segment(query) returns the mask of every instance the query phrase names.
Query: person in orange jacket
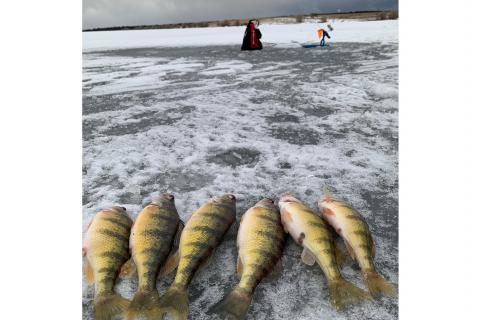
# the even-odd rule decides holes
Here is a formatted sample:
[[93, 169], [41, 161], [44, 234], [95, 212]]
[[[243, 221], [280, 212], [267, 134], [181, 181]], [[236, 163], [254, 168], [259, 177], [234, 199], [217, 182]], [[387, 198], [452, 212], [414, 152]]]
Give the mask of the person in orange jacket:
[[318, 38], [321, 39], [320, 44], [320, 46], [325, 46], [325, 36], [330, 39], [330, 37], [327, 31], [322, 28], [320, 28], [317, 32]]

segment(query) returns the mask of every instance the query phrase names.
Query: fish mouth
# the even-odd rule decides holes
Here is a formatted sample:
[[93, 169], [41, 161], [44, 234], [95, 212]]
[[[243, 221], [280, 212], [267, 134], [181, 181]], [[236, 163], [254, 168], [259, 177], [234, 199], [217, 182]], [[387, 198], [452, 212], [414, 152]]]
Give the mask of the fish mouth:
[[152, 204], [161, 205], [162, 202], [174, 202], [175, 199], [174, 195], [173, 195], [169, 193], [163, 193], [159, 195], [154, 197], [151, 202]]
[[235, 203], [236, 199], [236, 197], [232, 194], [223, 194], [225, 195], [218, 196], [211, 199], [212, 202], [218, 202], [216, 203], [226, 202]]
[[274, 206], [274, 200], [270, 198], [263, 198], [263, 199], [257, 202], [255, 206], [267, 206], [269, 207]]
[[170, 201], [174, 201], [175, 199], [174, 195], [173, 195], [169, 193], [163, 193], [160, 197], [163, 199]]
[[299, 200], [293, 196], [290, 192], [285, 192], [280, 196], [279, 203], [297, 202], [299, 202]]
[[326, 203], [330, 203], [334, 201], [335, 199], [332, 197], [328, 195], [322, 195], [319, 199], [317, 203], [320, 207], [324, 205]]
[[126, 208], [121, 206], [114, 206], [109, 210], [112, 210], [120, 212], [126, 212]]

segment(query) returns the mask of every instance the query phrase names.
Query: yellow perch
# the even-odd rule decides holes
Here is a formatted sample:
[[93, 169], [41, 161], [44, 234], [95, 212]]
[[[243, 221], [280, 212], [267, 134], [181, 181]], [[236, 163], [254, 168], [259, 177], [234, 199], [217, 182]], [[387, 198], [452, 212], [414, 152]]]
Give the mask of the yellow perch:
[[238, 285], [221, 301], [210, 310], [219, 314], [226, 314], [231, 316], [237, 320], [245, 319], [248, 310], [251, 303], [252, 296], [255, 289], [262, 279], [269, 274], [280, 261], [284, 245], [285, 237], [280, 218], [280, 214], [277, 208], [274, 204], [273, 200], [266, 198], [257, 203], [254, 207], [250, 208], [241, 218], [237, 239], [238, 256], [237, 263], [237, 274], [240, 278]]
[[[156, 286], [157, 276], [161, 273], [162, 275], [174, 270], [178, 262], [175, 258], [175, 255], [168, 255], [172, 252], [175, 253], [177, 249], [174, 243], [176, 237], [179, 237], [183, 226], [176, 209], [173, 195], [165, 193], [157, 197], [139, 213], [132, 228], [130, 238], [130, 246], [132, 257], [130, 261], [130, 269], [136, 267], [139, 285], [136, 293], [128, 308], [126, 319], [130, 320], [137, 319], [161, 319], [159, 296]], [[178, 248], [178, 239], [176, 245]]]
[[188, 286], [199, 267], [204, 263], [214, 250], [220, 243], [223, 237], [235, 220], [236, 216], [236, 199], [232, 194], [227, 194], [222, 196], [213, 198], [196, 210], [187, 222], [181, 235], [178, 253], [179, 257], [179, 262], [175, 278], [172, 284], [165, 294], [160, 298], [160, 306], [162, 310], [162, 314], [169, 314], [178, 320], [186, 320], [188, 316]]
[[94, 314], [94, 320], [106, 320], [115, 319], [122, 315], [130, 302], [114, 292], [114, 284], [121, 267], [129, 259], [129, 238], [132, 221], [126, 214], [125, 208], [121, 207], [115, 207], [100, 211], [92, 220], [86, 232], [82, 253], [85, 258], [85, 274], [88, 283], [95, 283]]
[[343, 309], [348, 305], [356, 303], [366, 299], [372, 299], [368, 293], [345, 280], [341, 274], [336, 260], [335, 251], [332, 234], [326, 222], [318, 215], [300, 201], [288, 193], [281, 195], [279, 203], [281, 214], [281, 221], [286, 231], [291, 235], [295, 242], [304, 248], [301, 257], [303, 262], [308, 265], [313, 265], [318, 263], [326, 277], [330, 294], [330, 300], [333, 306], [337, 309]]
[[375, 255], [375, 245], [370, 232], [368, 225], [359, 212], [343, 201], [336, 199], [326, 190], [326, 192], [318, 202], [319, 207], [325, 220], [330, 224], [343, 239], [348, 251], [350, 255], [359, 265], [362, 271], [363, 276], [371, 294], [376, 298], [384, 294], [391, 296], [396, 296], [396, 290], [394, 286], [388, 282], [376, 271], [373, 260]]

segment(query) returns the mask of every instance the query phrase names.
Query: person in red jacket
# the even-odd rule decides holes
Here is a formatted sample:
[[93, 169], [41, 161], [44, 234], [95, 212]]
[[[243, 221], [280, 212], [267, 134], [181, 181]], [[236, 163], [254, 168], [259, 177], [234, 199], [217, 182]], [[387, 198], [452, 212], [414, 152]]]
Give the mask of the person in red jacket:
[[[241, 50], [260, 50], [264, 47], [263, 46], [260, 40], [262, 36], [262, 35], [260, 31], [255, 25], [254, 21], [250, 20], [248, 23], [245, 31], [242, 45]], [[257, 20], [257, 26], [259, 24]]]

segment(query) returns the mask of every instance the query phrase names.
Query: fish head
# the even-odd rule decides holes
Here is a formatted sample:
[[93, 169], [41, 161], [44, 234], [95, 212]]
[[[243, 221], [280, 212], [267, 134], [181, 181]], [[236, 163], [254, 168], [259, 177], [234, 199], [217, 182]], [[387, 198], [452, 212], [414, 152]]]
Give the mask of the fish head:
[[328, 187], [326, 185], [323, 187], [323, 191], [322, 194], [317, 203], [320, 209], [327, 206], [333, 202], [334, 201], [336, 201]]
[[224, 194], [224, 195], [213, 197], [210, 201], [214, 203], [226, 204], [230, 204], [235, 205], [236, 201], [236, 197], [232, 194]]
[[235, 218], [236, 212], [236, 197], [232, 194], [223, 194], [225, 195], [217, 196], [212, 198], [207, 202], [218, 206], [224, 209], [221, 210], [224, 212], [228, 212], [229, 216], [231, 214], [233, 218]]
[[321, 212], [322, 212], [326, 209], [332, 207], [335, 200], [330, 194], [323, 194], [319, 199], [317, 203], [318, 206]]
[[114, 211], [115, 211], [122, 214], [126, 214], [126, 208], [124, 207], [118, 206], [114, 206], [111, 208], [107, 210]]
[[287, 207], [291, 206], [292, 203], [297, 204], [301, 204], [301, 201], [293, 196], [291, 193], [287, 192], [281, 195], [278, 203], [280, 210], [280, 212], [282, 215], [287, 212]]
[[279, 206], [281, 210], [289, 203], [301, 203], [301, 201], [294, 197], [291, 193], [287, 192], [281, 195], [279, 201]]
[[301, 204], [301, 201], [296, 198], [290, 193], [286, 192], [288, 193], [283, 193], [280, 197], [278, 205], [280, 209], [281, 222], [285, 230], [287, 230], [296, 240], [299, 234], [298, 228], [295, 227], [293, 216], [296, 212], [295, 208], [297, 204]]
[[255, 205], [255, 207], [260, 207], [268, 209], [272, 209], [276, 210], [276, 207], [273, 199], [269, 198], [263, 198], [262, 200], [258, 201]]
[[124, 215], [128, 217], [128, 215], [125, 207], [119, 206], [112, 206], [112, 207], [101, 210], [100, 213], [109, 216], [116, 215], [121, 214], [119, 215]]
[[152, 204], [155, 204], [160, 206], [163, 204], [174, 204], [175, 198], [172, 194], [168, 193], [163, 193], [158, 196], [154, 197], [152, 201]]

